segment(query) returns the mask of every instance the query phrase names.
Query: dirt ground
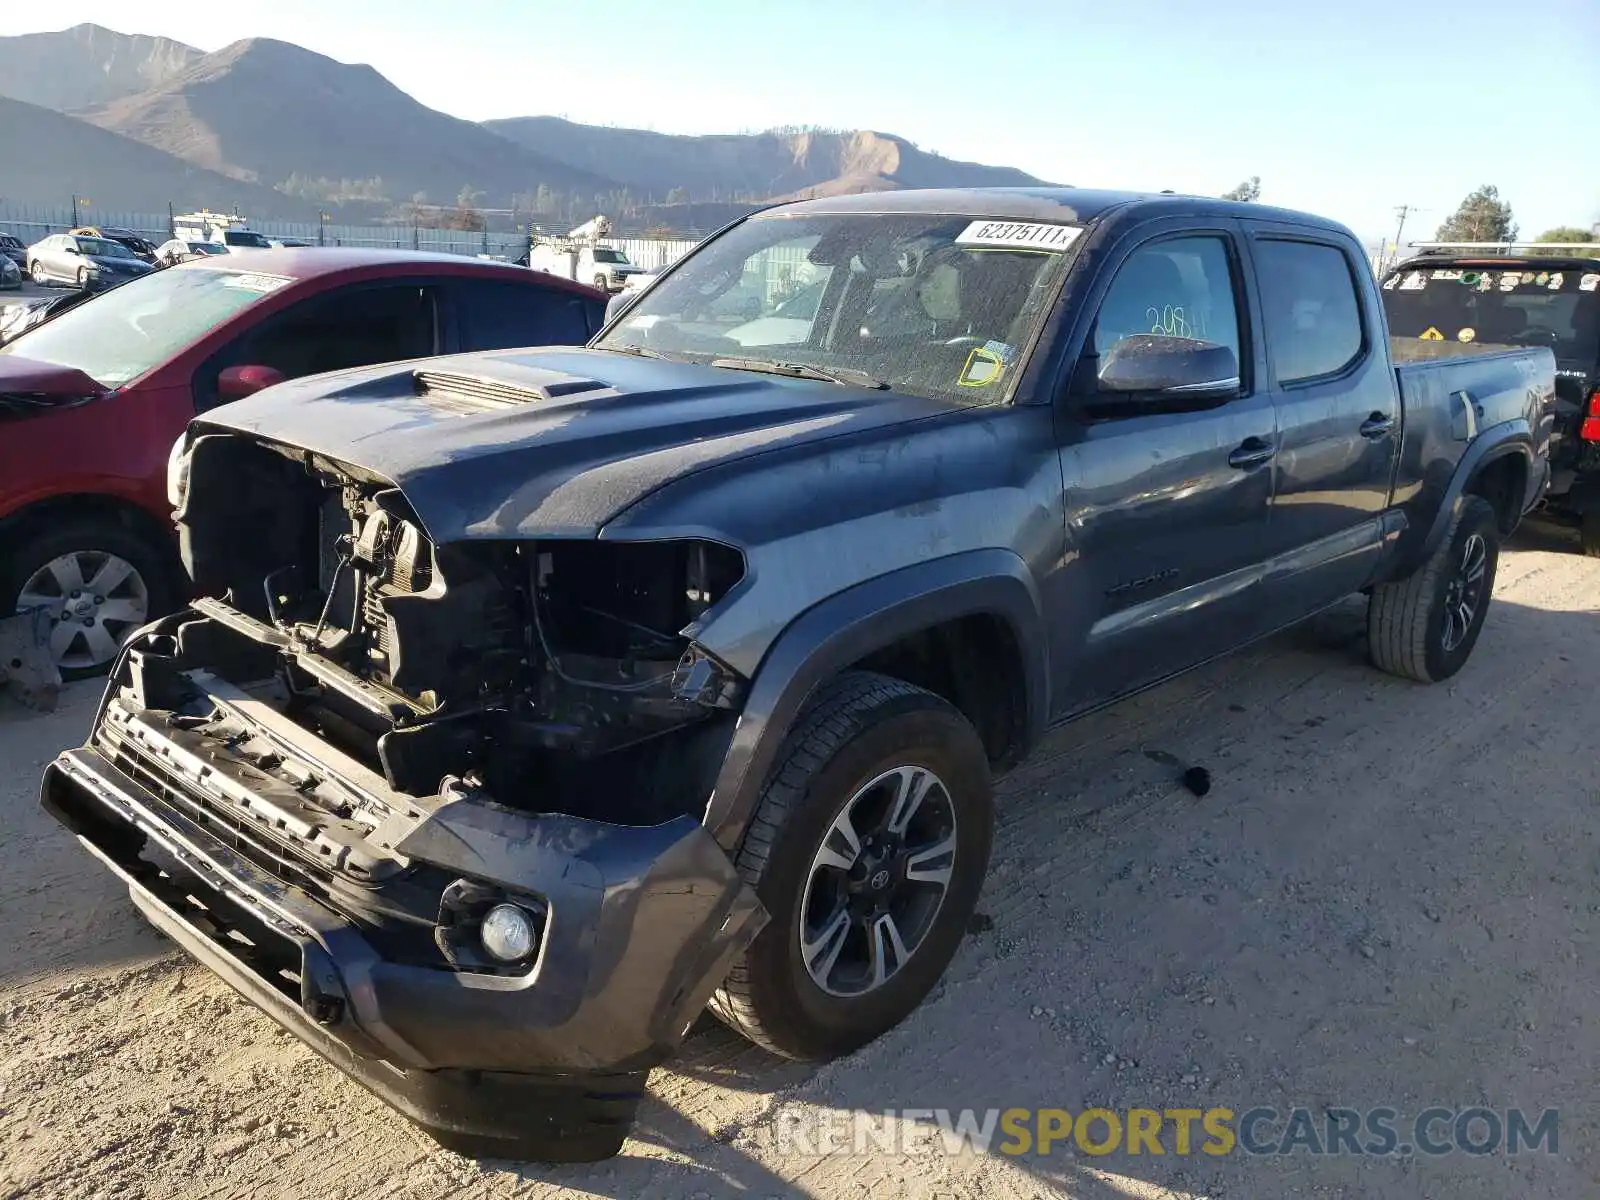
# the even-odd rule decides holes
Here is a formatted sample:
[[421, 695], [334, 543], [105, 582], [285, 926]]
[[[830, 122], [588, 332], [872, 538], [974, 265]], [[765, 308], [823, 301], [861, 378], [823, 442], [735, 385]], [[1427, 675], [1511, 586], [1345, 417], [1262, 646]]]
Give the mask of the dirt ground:
[[[1002, 785], [1000, 825], [983, 914], [936, 996], [897, 1030], [849, 1059], [818, 1069], [775, 1061], [706, 1020], [672, 1069], [657, 1071], [636, 1133], [620, 1158], [586, 1168], [471, 1161], [444, 1153], [146, 928], [106, 873], [36, 808], [35, 783], [46, 760], [83, 736], [97, 689], [76, 685], [56, 715], [0, 714], [0, 1197], [300, 1197], [311, 1198], [690, 1197], [1167, 1197], [1587, 1197], [1599, 1195], [1600, 793], [1593, 694], [1600, 671], [1600, 568], [1549, 534], [1533, 534], [1503, 558], [1496, 602], [1471, 664], [1451, 683], [1429, 689], [1381, 676], [1363, 662], [1360, 603], [1063, 730]], [[1411, 1117], [1430, 1106], [1559, 1109], [1559, 1148], [1514, 1156], [1257, 1156], [1137, 1155], [945, 1153], [935, 1137], [855, 1154], [847, 1133], [834, 1154], [789, 1133], [788, 1121], [897, 1108], [1309, 1108], [1389, 1106]], [[1187, 764], [1208, 767], [1214, 786], [1199, 799], [1177, 782]]]

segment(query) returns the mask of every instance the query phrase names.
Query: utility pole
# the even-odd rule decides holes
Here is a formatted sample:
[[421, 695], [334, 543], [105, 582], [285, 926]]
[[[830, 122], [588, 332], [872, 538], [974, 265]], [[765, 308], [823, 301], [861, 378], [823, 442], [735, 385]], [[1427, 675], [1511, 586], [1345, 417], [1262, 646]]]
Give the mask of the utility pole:
[[175, 216], [173, 202], [169, 200], [168, 204], [169, 222], [168, 235], [169, 239], [176, 237]]
[[71, 199], [71, 227], [76, 228], [79, 224], [78, 197], [76, 193], [73, 193]]
[[325, 235], [325, 223], [329, 215], [324, 211], [319, 210], [319, 223], [318, 246], [326, 246]]

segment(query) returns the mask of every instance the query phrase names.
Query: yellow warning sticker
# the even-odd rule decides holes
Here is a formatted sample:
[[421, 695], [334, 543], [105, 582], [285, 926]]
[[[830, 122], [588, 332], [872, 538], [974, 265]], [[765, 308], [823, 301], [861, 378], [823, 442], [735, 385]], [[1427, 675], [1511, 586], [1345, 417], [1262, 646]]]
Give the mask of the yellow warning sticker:
[[969, 355], [958, 379], [958, 385], [964, 387], [984, 387], [996, 382], [1002, 375], [1005, 363], [999, 354], [984, 347], [973, 348]]
[[1469, 343], [1475, 340], [1476, 332], [1474, 328], [1470, 327], [1460, 329], [1457, 336], [1459, 342], [1465, 343]]
[[1443, 335], [1436, 327], [1430, 327], [1418, 336], [1422, 340], [1441, 341], [1445, 339]]

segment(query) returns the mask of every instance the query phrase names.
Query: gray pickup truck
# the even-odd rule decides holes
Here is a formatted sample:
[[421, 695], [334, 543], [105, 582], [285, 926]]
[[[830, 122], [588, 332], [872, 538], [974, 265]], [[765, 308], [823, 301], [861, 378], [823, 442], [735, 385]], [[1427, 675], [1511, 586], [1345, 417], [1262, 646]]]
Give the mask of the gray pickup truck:
[[1365, 592], [1372, 662], [1403, 679], [1438, 682], [1464, 666], [1488, 610], [1500, 543], [1544, 489], [1555, 364], [1548, 350], [1406, 343], [1414, 362], [1394, 363], [1379, 295], [1359, 243], [1341, 226], [1297, 213], [1196, 198], [1036, 189], [889, 193], [802, 202], [759, 212], [708, 241], [640, 296], [625, 298], [590, 348], [499, 351], [354, 370], [287, 383], [200, 417], [173, 451], [168, 485], [197, 602], [139, 631], [119, 657], [88, 742], [48, 767], [42, 801], [126, 886], [147, 917], [327, 1058], [456, 1150], [512, 1157], [583, 1160], [616, 1152], [647, 1080], [706, 1008], [777, 1054], [823, 1060], [859, 1047], [905, 1018], [938, 981], [968, 927], [991, 853], [992, 782], [1054, 726]]

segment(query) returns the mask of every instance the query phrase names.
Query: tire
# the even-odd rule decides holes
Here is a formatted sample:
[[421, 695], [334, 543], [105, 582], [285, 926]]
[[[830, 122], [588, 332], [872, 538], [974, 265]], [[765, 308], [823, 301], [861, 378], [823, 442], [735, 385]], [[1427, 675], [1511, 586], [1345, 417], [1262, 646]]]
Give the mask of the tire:
[[[21, 597], [53, 606], [52, 644], [64, 680], [88, 678], [106, 673], [126, 637], [145, 624], [178, 608], [180, 591], [171, 549], [157, 545], [113, 519], [81, 517], [28, 531], [0, 557], [0, 613], [16, 612]], [[118, 560], [132, 570], [130, 576], [119, 579], [100, 596], [87, 590], [75, 601], [49, 567], [65, 558], [74, 558], [84, 583], [92, 583], [99, 570]], [[89, 602], [80, 619], [68, 608]], [[102, 653], [109, 641], [115, 645], [112, 653]]]
[[88, 271], [86, 267], [80, 267], [76, 273], [75, 280], [77, 288], [82, 290], [88, 287]]
[[44, 286], [48, 281], [48, 276], [41, 262], [35, 259], [29, 266], [29, 271], [30, 277], [35, 284], [39, 286]]
[[1579, 532], [1581, 550], [1584, 555], [1593, 558], [1600, 558], [1600, 510], [1591, 510], [1583, 513], [1580, 519]]
[[1374, 587], [1368, 608], [1368, 645], [1373, 664], [1386, 672], [1423, 683], [1441, 682], [1459, 672], [1472, 652], [1491, 602], [1500, 545], [1499, 523], [1493, 507], [1481, 497], [1469, 495], [1461, 498], [1449, 530], [1439, 546], [1410, 577]]
[[593, 282], [596, 289], [605, 292], [609, 292], [610, 288], [608, 280], [605, 275], [596, 275]]
[[[711, 1010], [735, 1031], [774, 1053], [797, 1060], [825, 1061], [849, 1052], [884, 1034], [911, 1013], [935, 986], [957, 949], [975, 908], [987, 868], [993, 829], [992, 785], [983, 744], [969, 722], [945, 700], [898, 679], [852, 671], [833, 681], [803, 713], [781, 749], [734, 864], [758, 895], [771, 917], [712, 998]], [[935, 780], [902, 832], [902, 855], [874, 861], [868, 834], [875, 812], [891, 816], [899, 779], [921, 779], [929, 772]], [[886, 904], [905, 958], [884, 952], [878, 962], [887, 965], [882, 983], [871, 983], [871, 942], [894, 946], [870, 913], [860, 925], [847, 914], [855, 904]], [[832, 955], [816, 954], [827, 988], [807, 967], [800, 945], [807, 929], [832, 928], [827, 912], [850, 926]], [[820, 861], [842, 842], [835, 823], [848, 812], [859, 827], [858, 879]], [[905, 878], [907, 854], [933, 873], [948, 863], [948, 882], [936, 903], [931, 899], [936, 883]], [[954, 853], [935, 854], [949, 828], [955, 835]]]

